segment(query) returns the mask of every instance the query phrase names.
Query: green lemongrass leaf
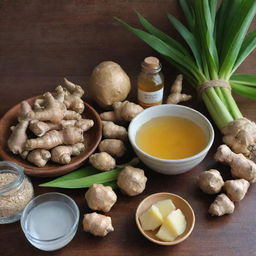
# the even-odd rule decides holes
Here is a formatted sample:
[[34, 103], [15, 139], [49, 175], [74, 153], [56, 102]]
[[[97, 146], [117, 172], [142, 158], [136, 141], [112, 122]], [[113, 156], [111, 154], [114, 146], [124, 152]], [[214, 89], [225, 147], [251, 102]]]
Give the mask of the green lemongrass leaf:
[[242, 45], [238, 56], [235, 64], [233, 68], [232, 72], [236, 72], [235, 71], [240, 65], [250, 54], [256, 47], [256, 30], [250, 33], [246, 36], [244, 41]]
[[195, 15], [193, 10], [191, 1], [187, 0], [179, 0], [180, 5], [183, 11], [185, 17], [187, 21], [188, 26], [189, 26], [191, 31], [194, 31], [195, 25]]
[[256, 99], [256, 87], [254, 87], [243, 85], [233, 82], [231, 82], [232, 90], [236, 93], [242, 96], [252, 99]]
[[251, 86], [256, 86], [256, 75], [244, 74], [240, 74], [236, 73], [231, 76], [230, 80], [229, 80], [231, 84], [235, 83], [240, 84]]
[[168, 45], [158, 38], [142, 30], [134, 28], [121, 20], [117, 18], [115, 18], [118, 22], [131, 32], [141, 39], [158, 52], [163, 55], [171, 58], [181, 66], [185, 69], [192, 73], [194, 77], [198, 80], [202, 80], [204, 77], [201, 72], [200, 72], [196, 66], [196, 64], [190, 56], [183, 57], [185, 56], [179, 51], [173, 47], [169, 45]]
[[202, 62], [200, 52], [200, 46], [197, 41], [193, 34], [178, 20], [172, 15], [171, 14], [167, 14], [169, 20], [175, 28], [180, 34], [186, 42], [187, 44], [190, 48], [193, 54], [198, 67], [201, 72], [202, 70]]
[[84, 188], [92, 186], [94, 184], [102, 184], [116, 180], [119, 173], [122, 169], [123, 168], [117, 168], [110, 171], [103, 172], [95, 174], [86, 177], [76, 178], [78, 179], [67, 180], [52, 182], [41, 184], [38, 186], [45, 187], [51, 187], [66, 188], [73, 189]]
[[177, 49], [185, 56], [189, 56], [189, 53], [186, 48], [185, 48], [178, 42], [166, 34], [155, 27], [144, 18], [140, 13], [135, 10], [135, 14], [136, 13], [138, 17], [140, 22], [145, 29], [150, 33], [158, 38], [167, 44]]
[[219, 75], [221, 79], [229, 80], [230, 76], [231, 76], [234, 65], [236, 62], [237, 57], [239, 53], [246, 33], [252, 20], [255, 15], [256, 11], [256, 0], [244, 0], [241, 4], [239, 11], [236, 12], [236, 17], [231, 21], [233, 21], [230, 25], [230, 29], [227, 33], [226, 37], [228, 38], [224, 43], [222, 54], [223, 61], [221, 66]]
[[216, 12], [217, 6], [217, 0], [209, 0], [210, 13], [211, 13], [213, 24], [215, 21]]

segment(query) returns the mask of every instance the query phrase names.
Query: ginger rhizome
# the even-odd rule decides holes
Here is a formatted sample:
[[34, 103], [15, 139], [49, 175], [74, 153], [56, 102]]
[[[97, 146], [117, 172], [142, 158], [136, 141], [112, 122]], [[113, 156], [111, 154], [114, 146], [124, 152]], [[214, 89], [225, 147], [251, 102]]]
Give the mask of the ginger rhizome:
[[233, 177], [237, 178], [241, 178], [246, 180], [252, 183], [256, 182], [256, 164], [252, 161], [248, 159], [242, 154], [237, 154], [231, 151], [231, 149], [226, 145], [223, 145], [219, 146], [215, 155], [215, 160], [219, 161], [228, 165], [231, 167], [231, 172]]
[[107, 235], [110, 232], [114, 231], [114, 227], [113, 229], [111, 218], [107, 216], [93, 212], [94, 213], [84, 215], [83, 223], [83, 227], [84, 231], [89, 232], [94, 235], [97, 236], [103, 237]]
[[230, 180], [226, 181], [224, 185], [224, 189], [230, 199], [235, 202], [238, 201], [242, 200], [247, 192], [250, 185], [250, 184], [247, 180], [243, 179], [239, 179], [235, 180]]
[[88, 190], [85, 194], [85, 198], [88, 205], [90, 209], [98, 211], [109, 212], [110, 210], [116, 202], [117, 201], [117, 197], [114, 191], [113, 190], [110, 186], [105, 186], [101, 184], [93, 184]]
[[116, 162], [114, 158], [109, 154], [105, 152], [99, 152], [101, 153], [96, 153], [91, 155], [89, 158], [89, 162], [90, 162], [92, 166], [101, 171], [108, 171], [116, 167]]
[[[87, 119], [82, 119], [81, 113], [84, 111], [84, 104], [81, 98], [84, 93], [83, 89], [79, 86], [74, 84], [66, 79], [64, 79], [65, 85], [56, 87], [55, 92], [51, 93], [48, 92], [38, 97], [31, 105], [27, 102], [23, 101], [20, 106], [20, 112], [18, 116], [18, 125], [11, 127], [12, 133], [8, 140], [8, 146], [11, 152], [15, 154], [19, 154], [22, 158], [27, 160], [39, 167], [43, 167], [51, 157], [51, 161], [61, 164], [66, 164], [71, 162], [71, 156], [77, 156], [85, 150], [84, 139], [83, 133], [90, 129], [94, 124], [93, 120]], [[28, 127], [35, 135], [28, 138], [27, 134], [30, 136], [30, 132], [27, 133]]]
[[141, 106], [132, 102], [126, 101], [122, 102], [114, 102], [112, 106], [114, 111], [105, 112], [101, 114], [100, 115], [101, 119], [105, 121], [120, 122], [124, 121], [125, 122], [129, 122], [138, 114], [144, 110]]
[[47, 150], [43, 149], [36, 149], [28, 153], [28, 154], [26, 158], [28, 161], [34, 164], [39, 167], [44, 167], [48, 161], [51, 157], [51, 153]]
[[112, 156], [115, 157], [121, 157], [125, 154], [126, 150], [126, 148], [123, 142], [123, 141], [115, 139], [105, 139], [101, 141], [99, 145], [99, 151], [102, 152], [106, 152]]
[[51, 150], [51, 160], [54, 162], [61, 164], [66, 164], [70, 163], [72, 159], [71, 156], [77, 156], [81, 154], [85, 149], [85, 145], [82, 143], [78, 143], [73, 145], [67, 146], [63, 145], [59, 146], [56, 147]]
[[117, 180], [117, 184], [123, 193], [128, 195], [130, 196], [134, 196], [139, 194], [143, 192], [145, 188], [147, 180], [147, 178], [145, 175], [143, 170], [138, 168], [135, 168], [131, 166], [126, 166], [119, 174]]
[[221, 175], [219, 171], [214, 169], [210, 169], [210, 170], [202, 172], [199, 176], [198, 179], [198, 184], [200, 188], [204, 193], [211, 194], [215, 194], [220, 192], [224, 184], [224, 182]]
[[124, 141], [126, 141], [128, 138], [128, 133], [125, 127], [117, 125], [114, 123], [110, 121], [102, 121], [103, 128], [102, 133], [103, 133], [103, 137], [111, 139], [118, 139]]
[[181, 74], [177, 76], [176, 79], [172, 85], [170, 90], [170, 94], [167, 99], [166, 102], [168, 104], [178, 104], [178, 103], [190, 100], [193, 97], [190, 95], [180, 93], [182, 92], [182, 88], [183, 76]]
[[256, 123], [247, 119], [248, 118], [241, 118], [236, 120], [235, 120], [224, 127], [221, 131], [224, 136], [223, 137], [223, 142], [231, 148], [233, 152], [237, 153], [241, 153], [248, 157], [250, 157], [256, 154]]
[[208, 212], [213, 216], [222, 216], [226, 214], [230, 214], [234, 212], [235, 206], [234, 204], [229, 198], [226, 194], [222, 193], [223, 194], [218, 195], [214, 201], [210, 206]]

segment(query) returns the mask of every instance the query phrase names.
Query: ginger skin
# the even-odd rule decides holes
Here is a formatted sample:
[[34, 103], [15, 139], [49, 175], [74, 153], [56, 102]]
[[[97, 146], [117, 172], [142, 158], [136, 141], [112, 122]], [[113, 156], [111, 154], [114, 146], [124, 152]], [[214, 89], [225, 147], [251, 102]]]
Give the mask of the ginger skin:
[[198, 184], [200, 188], [204, 193], [211, 194], [215, 194], [220, 192], [224, 184], [224, 182], [221, 175], [219, 171], [214, 169], [210, 169], [210, 170], [202, 172], [199, 176], [198, 179]]
[[176, 79], [172, 85], [170, 90], [170, 94], [167, 99], [166, 103], [169, 104], [178, 104], [178, 103], [190, 100], [192, 97], [191, 95], [183, 94], [181, 93], [182, 89], [182, 85], [183, 77], [181, 74], [177, 76]]
[[113, 106], [114, 111], [105, 112], [101, 114], [100, 115], [101, 119], [105, 121], [119, 122], [126, 121], [124, 122], [129, 122], [138, 114], [144, 110], [140, 105], [127, 101], [123, 101], [125, 102], [117, 102], [113, 103], [112, 108]]
[[107, 235], [110, 232], [114, 231], [114, 229], [112, 225], [112, 222], [110, 217], [99, 214], [95, 212], [92, 212], [94, 213], [84, 215], [83, 224], [83, 229], [85, 232], [89, 232], [94, 235], [97, 236], [103, 237]]
[[116, 162], [114, 158], [109, 154], [105, 152], [99, 152], [101, 153], [96, 153], [91, 155], [89, 158], [89, 162], [90, 162], [92, 166], [101, 171], [108, 171], [116, 167]]
[[237, 178], [241, 178], [246, 180], [252, 183], [256, 182], [256, 164], [252, 161], [248, 159], [242, 154], [237, 154], [231, 151], [231, 149], [226, 145], [222, 145], [220, 146], [219, 146], [216, 153], [214, 157], [216, 159], [215, 160], [228, 164], [231, 168], [231, 172], [233, 177]]
[[230, 123], [221, 130], [222, 134], [224, 135], [223, 138], [223, 142], [231, 148], [233, 152], [237, 153], [241, 153], [248, 157], [253, 157], [256, 153], [256, 123], [245, 118], [240, 118]]
[[110, 121], [102, 121], [103, 127], [103, 135], [105, 138], [114, 139], [118, 139], [124, 141], [126, 141], [128, 138], [128, 134], [126, 128], [122, 126], [117, 125]]
[[116, 202], [117, 201], [117, 197], [115, 193], [111, 187], [109, 186], [105, 186], [101, 184], [93, 184], [87, 191], [85, 194], [85, 198], [88, 205], [90, 209], [98, 211], [109, 212], [112, 207]]
[[13, 126], [10, 128], [12, 132], [7, 142], [9, 150], [14, 154], [20, 154], [24, 151], [26, 140], [27, 142], [27, 136], [26, 131], [28, 127], [29, 123], [29, 122], [26, 118], [27, 112], [28, 114], [31, 110], [31, 106], [26, 101], [22, 101], [20, 105], [20, 109], [19, 113], [18, 118], [19, 123], [15, 126]]
[[230, 180], [226, 181], [224, 185], [224, 189], [226, 192], [228, 196], [231, 200], [235, 202], [238, 201], [242, 200], [247, 192], [250, 185], [250, 184], [247, 180], [243, 179], [239, 179], [235, 180]]
[[84, 103], [82, 99], [81, 98], [84, 94], [84, 90], [78, 85], [76, 85], [68, 80], [69, 79], [64, 78], [65, 87], [66, 91], [64, 98], [64, 104], [66, 105], [67, 109], [69, 109], [81, 114], [84, 110]]
[[234, 204], [229, 198], [226, 194], [222, 193], [223, 194], [218, 195], [214, 201], [210, 206], [208, 212], [213, 216], [222, 216], [226, 214], [230, 214], [234, 212], [235, 206]]
[[32, 163], [39, 167], [44, 167], [48, 161], [51, 157], [51, 153], [47, 150], [43, 149], [36, 149], [32, 151], [27, 155], [27, 160]]
[[38, 148], [47, 149], [51, 149], [57, 146], [62, 144], [71, 145], [82, 142], [84, 141], [83, 132], [83, 130], [79, 128], [73, 127], [67, 127], [60, 131], [53, 130], [48, 132], [43, 136], [39, 138], [27, 140], [25, 144], [25, 149], [28, 150], [32, 150]]
[[146, 175], [145, 177], [144, 172], [142, 169], [131, 167], [133, 166], [126, 166], [119, 174], [117, 180], [117, 184], [123, 193], [128, 195], [130, 196], [134, 196], [139, 194], [143, 192], [145, 188], [147, 180]]
[[89, 119], [81, 119], [79, 120], [63, 120], [59, 123], [58, 124], [49, 122], [44, 122], [36, 120], [32, 120], [30, 123], [29, 128], [33, 133], [39, 137], [41, 137], [47, 132], [51, 130], [60, 130], [68, 126], [74, 126], [78, 128], [81, 128], [84, 132], [88, 130], [94, 125], [94, 121]]
[[71, 162], [71, 156], [77, 156], [81, 154], [85, 149], [85, 147], [83, 143], [79, 143], [69, 146], [62, 146], [64, 145], [58, 146], [56, 147], [51, 150], [51, 160], [54, 162], [61, 164], [67, 164]]
[[101, 141], [99, 145], [99, 151], [102, 152], [106, 152], [112, 156], [115, 157], [121, 157], [125, 154], [126, 150], [126, 148], [124, 144], [121, 140], [113, 139], [105, 139]]

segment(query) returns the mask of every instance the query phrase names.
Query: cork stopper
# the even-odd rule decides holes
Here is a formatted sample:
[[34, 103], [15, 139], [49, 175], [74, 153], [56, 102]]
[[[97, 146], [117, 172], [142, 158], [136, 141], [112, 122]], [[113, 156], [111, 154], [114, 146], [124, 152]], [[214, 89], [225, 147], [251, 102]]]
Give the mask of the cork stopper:
[[154, 72], [152, 73], [159, 72], [161, 68], [161, 67], [159, 59], [155, 57], [151, 56], [150, 57], [146, 57], [143, 62], [142, 64], [142, 68], [147, 71], [150, 72]]

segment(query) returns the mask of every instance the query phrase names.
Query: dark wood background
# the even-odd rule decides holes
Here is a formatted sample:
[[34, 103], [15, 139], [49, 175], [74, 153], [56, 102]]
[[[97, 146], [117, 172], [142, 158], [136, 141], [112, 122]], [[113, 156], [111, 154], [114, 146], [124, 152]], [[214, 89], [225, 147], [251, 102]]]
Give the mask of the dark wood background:
[[[144, 57], [155, 53], [141, 41], [114, 22], [113, 16], [119, 17], [133, 25], [138, 25], [133, 8], [138, 10], [160, 28], [176, 37], [175, 32], [166, 19], [166, 11], [181, 17], [177, 0], [42, 0], [0, 0], [0, 116], [4, 114], [10, 107], [26, 98], [51, 90], [61, 83], [64, 76], [83, 86], [86, 90], [89, 76], [94, 66], [105, 60], [117, 61], [126, 71], [132, 79], [133, 85], [133, 92], [130, 97], [134, 97], [136, 75], [139, 71], [141, 61]], [[219, 218], [212, 218], [207, 213], [208, 206], [214, 198], [201, 193], [195, 183], [196, 178], [201, 171], [214, 167], [222, 171], [225, 178], [230, 178], [229, 169], [214, 162], [212, 155], [221, 141], [220, 135], [216, 129], [216, 139], [211, 151], [202, 164], [185, 174], [177, 176], [166, 176], [154, 173], [147, 169], [148, 183], [144, 193], [136, 197], [127, 197], [118, 192], [118, 201], [109, 214], [113, 219], [115, 231], [104, 238], [97, 238], [83, 232], [80, 224], [77, 234], [71, 243], [59, 251], [48, 253], [37, 250], [28, 243], [21, 230], [19, 222], [0, 226], [0, 255], [7, 256], [16, 255], [60, 255], [71, 256], [130, 255], [137, 256], [141, 255], [218, 256], [243, 256], [256, 255], [256, 209], [255, 205], [256, 187], [252, 186], [244, 200], [236, 205], [236, 209], [233, 215]], [[137, 231], [134, 218], [136, 207], [143, 198], [152, 193], [165, 191], [176, 193], [188, 200], [191, 204], [196, 214], [196, 223], [195, 228], [189, 239], [176, 246], [168, 247], [158, 246], [148, 241]], [[81, 216], [88, 211], [84, 201], [84, 190], [67, 190], [40, 188], [36, 185], [45, 180], [33, 178], [36, 195], [51, 191], [59, 191], [65, 193], [74, 198], [81, 210]], [[256, 103], [240, 97], [236, 97], [239, 106], [245, 116], [255, 120]], [[256, 53], [253, 53], [240, 69], [241, 72], [256, 73]], [[166, 78], [166, 89], [178, 73], [164, 62], [163, 72]], [[207, 113], [195, 98], [186, 105], [197, 108], [207, 115]], [[185, 91], [192, 92], [186, 84]], [[255, 20], [253, 24], [254, 30], [256, 25]], [[87, 92], [86, 99], [90, 98]]]

